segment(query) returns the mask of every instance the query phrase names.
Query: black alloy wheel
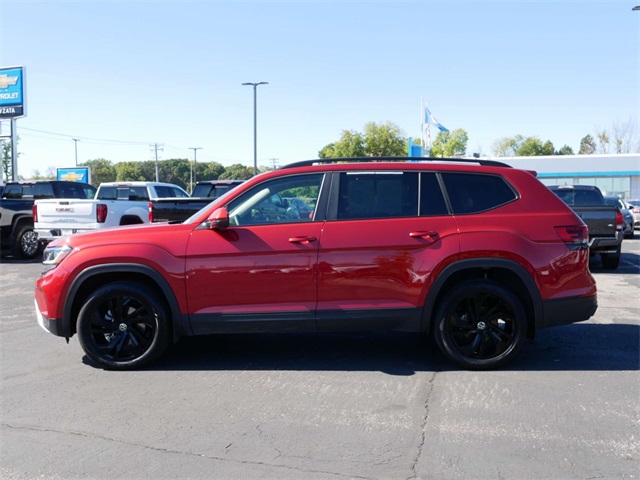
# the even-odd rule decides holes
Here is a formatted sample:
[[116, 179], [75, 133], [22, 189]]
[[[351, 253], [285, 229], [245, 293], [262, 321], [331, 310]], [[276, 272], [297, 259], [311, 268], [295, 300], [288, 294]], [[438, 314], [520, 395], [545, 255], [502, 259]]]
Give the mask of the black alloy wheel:
[[447, 293], [441, 302], [437, 313], [434, 334], [436, 342], [445, 355], [452, 361], [463, 368], [474, 370], [493, 369], [504, 365], [513, 359], [521, 351], [526, 339], [526, 316], [521, 303], [514, 294], [498, 283], [488, 280], [472, 280], [460, 284]]
[[170, 330], [166, 306], [150, 288], [131, 282], [115, 282], [99, 288], [90, 295], [79, 313], [77, 328], [80, 343], [87, 356], [105, 368], [115, 370], [124, 370], [138, 368], [155, 360], [162, 354], [169, 344]]

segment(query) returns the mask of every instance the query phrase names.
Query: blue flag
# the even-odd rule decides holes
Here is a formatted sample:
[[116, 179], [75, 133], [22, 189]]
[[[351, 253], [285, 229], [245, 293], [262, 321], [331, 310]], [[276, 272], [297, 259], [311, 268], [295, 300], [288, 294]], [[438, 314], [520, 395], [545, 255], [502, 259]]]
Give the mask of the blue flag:
[[427, 107], [425, 107], [425, 123], [429, 124], [430, 123], [440, 130], [442, 132], [448, 132], [449, 130], [439, 123], [436, 119], [431, 113]]

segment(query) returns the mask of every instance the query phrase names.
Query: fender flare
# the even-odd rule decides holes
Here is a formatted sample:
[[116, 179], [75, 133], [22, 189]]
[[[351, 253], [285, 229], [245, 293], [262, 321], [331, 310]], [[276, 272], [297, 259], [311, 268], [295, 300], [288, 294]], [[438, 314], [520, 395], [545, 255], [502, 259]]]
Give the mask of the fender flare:
[[174, 343], [181, 336], [189, 336], [193, 334], [189, 323], [188, 316], [183, 316], [180, 311], [179, 305], [174, 293], [169, 284], [159, 272], [148, 266], [140, 264], [120, 263], [114, 263], [89, 267], [76, 276], [71, 285], [67, 294], [67, 300], [64, 307], [62, 321], [62, 330], [68, 340], [71, 335], [71, 325], [72, 307], [79, 290], [84, 283], [91, 278], [97, 275], [115, 273], [139, 273], [148, 277], [156, 284], [157, 284], [168, 303], [171, 312], [173, 323], [173, 335]]
[[456, 273], [463, 270], [474, 269], [498, 268], [508, 270], [515, 274], [522, 281], [531, 297], [534, 318], [533, 318], [535, 329], [540, 327], [543, 317], [543, 301], [536, 283], [529, 273], [523, 266], [512, 260], [496, 258], [476, 258], [472, 259], [460, 260], [446, 266], [440, 273], [429, 290], [423, 309], [423, 321], [422, 330], [428, 333], [430, 329], [431, 321], [435, 308], [437, 299], [444, 285], [451, 276]]

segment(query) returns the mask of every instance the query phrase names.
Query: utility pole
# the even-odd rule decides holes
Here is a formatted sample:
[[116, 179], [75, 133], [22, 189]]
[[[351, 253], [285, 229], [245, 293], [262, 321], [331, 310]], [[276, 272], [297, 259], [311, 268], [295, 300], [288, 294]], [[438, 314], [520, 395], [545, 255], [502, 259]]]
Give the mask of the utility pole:
[[192, 149], [194, 153], [194, 162], [191, 169], [190, 189], [190, 193], [194, 192], [193, 191], [193, 186], [194, 184], [197, 180], [197, 150], [202, 149], [202, 147], [189, 147], [189, 149]]
[[74, 141], [75, 147], [75, 165], [77, 168], [78, 164], [78, 157], [77, 146], [77, 142], [81, 140], [79, 139], [73, 138], [72, 140]]
[[163, 145], [157, 143], [150, 145], [150, 151], [155, 151], [155, 181], [159, 183], [159, 172], [158, 155], [158, 151], [163, 151]]
[[253, 86], [254, 125], [254, 175], [257, 175], [258, 171], [257, 164], [257, 87], [260, 85], [265, 85], [269, 82], [257, 82], [255, 83], [247, 82], [240, 85], [247, 86]]
[[271, 167], [275, 170], [278, 166], [278, 158], [270, 158], [269, 160], [271, 164]]

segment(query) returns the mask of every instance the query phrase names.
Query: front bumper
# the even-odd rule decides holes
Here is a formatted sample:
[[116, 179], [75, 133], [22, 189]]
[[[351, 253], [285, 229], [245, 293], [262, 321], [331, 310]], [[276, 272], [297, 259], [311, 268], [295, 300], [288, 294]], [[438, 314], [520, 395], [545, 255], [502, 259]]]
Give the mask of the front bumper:
[[51, 319], [44, 316], [40, 310], [37, 300], [35, 300], [35, 308], [37, 319], [38, 325], [46, 331], [60, 337], [66, 337], [61, 327], [62, 321], [55, 319]]
[[589, 296], [569, 297], [560, 299], [548, 300], [543, 302], [543, 315], [542, 324], [539, 328], [544, 328], [563, 325], [580, 322], [587, 320], [594, 315], [597, 309], [597, 294]]

